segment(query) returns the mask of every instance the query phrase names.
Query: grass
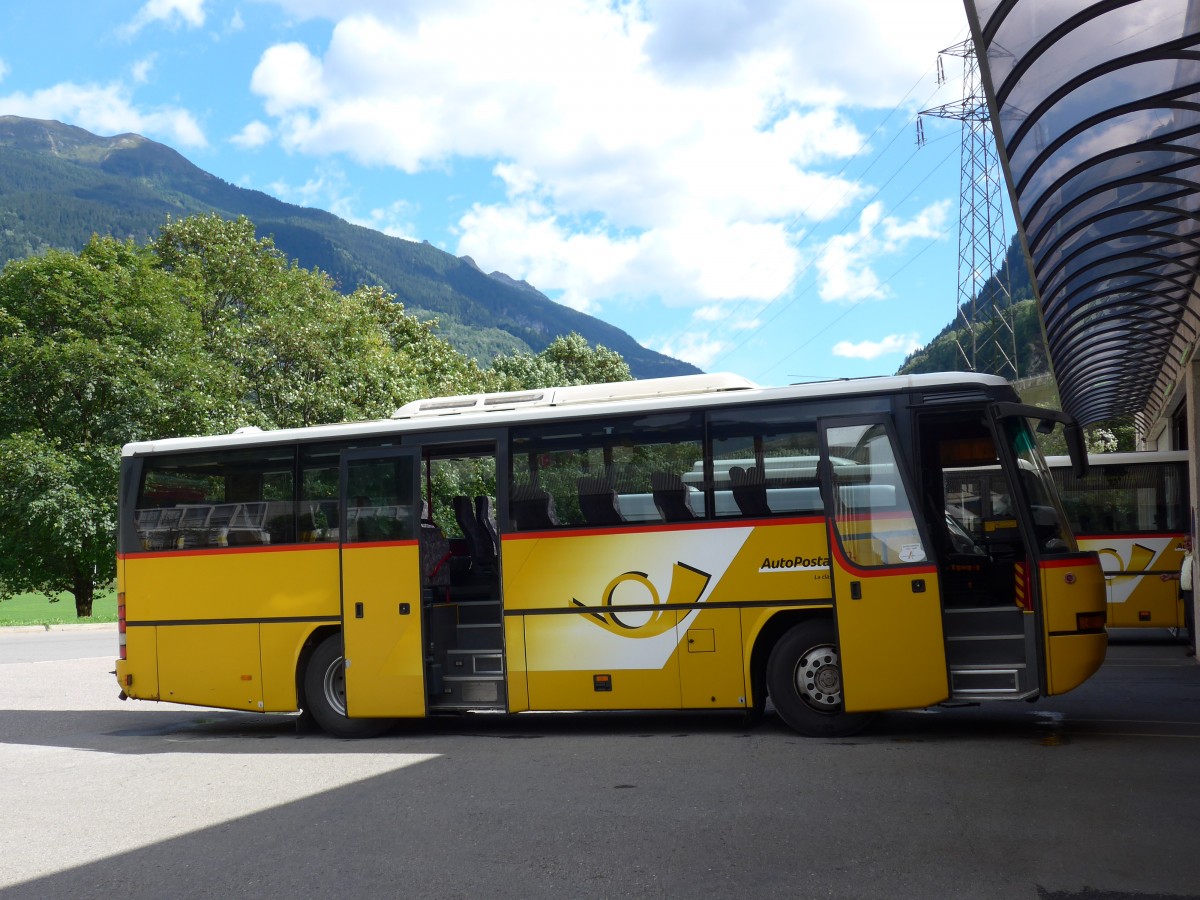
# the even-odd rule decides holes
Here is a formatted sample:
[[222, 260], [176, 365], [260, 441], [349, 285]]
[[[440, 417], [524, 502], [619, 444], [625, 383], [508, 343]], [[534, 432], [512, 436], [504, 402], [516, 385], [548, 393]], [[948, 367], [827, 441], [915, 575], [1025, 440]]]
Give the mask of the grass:
[[77, 618], [73, 596], [67, 593], [59, 594], [57, 602], [51, 602], [47, 595], [36, 593], [19, 594], [9, 599], [0, 601], [0, 626], [79, 624], [113, 622], [117, 620], [115, 591], [97, 591], [93, 604], [93, 615], [88, 618]]

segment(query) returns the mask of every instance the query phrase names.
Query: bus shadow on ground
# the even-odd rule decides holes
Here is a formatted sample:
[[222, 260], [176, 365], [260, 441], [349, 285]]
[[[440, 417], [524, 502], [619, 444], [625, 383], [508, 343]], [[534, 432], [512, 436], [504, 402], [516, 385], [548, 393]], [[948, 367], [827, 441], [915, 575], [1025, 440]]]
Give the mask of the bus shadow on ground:
[[[131, 755], [207, 752], [222, 753], [338, 753], [435, 752], [449, 741], [532, 740], [547, 738], [684, 738], [701, 735], [751, 741], [776, 741], [798, 744], [839, 744], [924, 743], [1009, 740], [1051, 746], [1094, 738], [1167, 732], [1200, 737], [1200, 715], [1182, 716], [1171, 722], [1145, 714], [1098, 720], [1089, 715], [1035, 704], [1014, 703], [882, 713], [861, 732], [851, 736], [806, 737], [797, 734], [770, 712], [751, 726], [741, 714], [693, 713], [525, 713], [516, 715], [470, 714], [401, 721], [378, 737], [362, 740], [339, 739], [298, 725], [299, 716], [216, 711], [179, 713], [158, 711], [104, 713], [0, 710], [0, 744], [71, 748]], [[1200, 705], [1200, 690], [1194, 692]]]

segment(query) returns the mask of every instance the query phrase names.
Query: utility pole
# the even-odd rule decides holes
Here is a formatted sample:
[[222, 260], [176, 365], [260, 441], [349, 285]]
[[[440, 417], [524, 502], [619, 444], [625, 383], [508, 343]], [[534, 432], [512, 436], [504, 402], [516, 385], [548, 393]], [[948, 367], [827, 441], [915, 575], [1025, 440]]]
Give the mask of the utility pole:
[[[1004, 266], [1007, 251], [1002, 203], [1003, 180], [973, 39], [968, 40], [940, 52], [937, 65], [939, 85], [946, 82], [942, 58], [955, 57], [963, 59], [963, 100], [922, 111], [917, 120], [918, 146], [925, 144], [922, 116], [956, 119], [962, 123], [960, 174], [958, 281], [955, 333], [961, 360], [968, 371], [1000, 375], [1014, 381], [1019, 376], [1012, 297], [1008, 271]], [[984, 290], [994, 273], [991, 290]]]

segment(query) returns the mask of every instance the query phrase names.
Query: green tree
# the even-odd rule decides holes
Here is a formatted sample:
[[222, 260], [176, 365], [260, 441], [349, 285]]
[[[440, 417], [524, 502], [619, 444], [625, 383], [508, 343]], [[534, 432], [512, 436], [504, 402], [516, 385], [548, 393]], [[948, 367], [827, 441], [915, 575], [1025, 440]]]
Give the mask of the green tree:
[[629, 367], [620, 354], [601, 345], [593, 347], [580, 334], [574, 333], [556, 338], [545, 350], [537, 354], [519, 353], [497, 356], [487, 373], [491, 376], [491, 388], [497, 390], [514, 390], [627, 381], [632, 379]]
[[422, 396], [480, 389], [482, 374], [477, 366], [433, 333], [436, 325], [420, 322], [381, 287], [363, 287], [343, 296], [326, 273], [301, 268], [278, 251], [269, 238], [256, 238], [253, 224], [244, 217], [229, 221], [211, 215], [168, 221], [151, 246], [163, 269], [175, 277], [182, 301], [203, 322], [206, 351], [236, 372], [239, 380], [236, 402], [243, 423], [269, 427], [291, 427], [388, 415], [399, 405]]
[[0, 546], [0, 598], [17, 591], [72, 592], [78, 616], [89, 616], [96, 586], [110, 582], [116, 569], [113, 541], [120, 447], [125, 441], [183, 432], [194, 432], [223, 424], [224, 394], [232, 382], [231, 371], [199, 353], [199, 324], [175, 299], [170, 282], [142, 249], [107, 238], [96, 238], [77, 255], [58, 251], [7, 265], [0, 274]]

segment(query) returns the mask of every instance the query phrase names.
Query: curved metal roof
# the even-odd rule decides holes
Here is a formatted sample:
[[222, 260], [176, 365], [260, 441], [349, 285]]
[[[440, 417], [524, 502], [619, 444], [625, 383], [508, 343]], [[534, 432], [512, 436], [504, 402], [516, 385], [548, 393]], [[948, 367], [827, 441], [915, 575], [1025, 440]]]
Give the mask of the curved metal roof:
[[1050, 353], [1064, 408], [1084, 424], [1133, 413], [1153, 416], [1162, 412], [1200, 330], [1200, 299], [1196, 296], [1200, 252], [1200, 0], [965, 0], [1019, 228], [1031, 262]]

